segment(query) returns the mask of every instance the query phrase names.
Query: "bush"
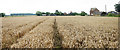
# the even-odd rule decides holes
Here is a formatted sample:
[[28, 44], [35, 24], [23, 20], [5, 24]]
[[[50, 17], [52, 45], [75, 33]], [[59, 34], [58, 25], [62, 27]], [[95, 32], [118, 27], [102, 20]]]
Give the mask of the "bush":
[[38, 16], [42, 16], [42, 13], [39, 11], [37, 11], [36, 14]]
[[76, 12], [74, 12], [73, 15], [78, 15], [78, 13]]
[[108, 15], [107, 14], [106, 12], [103, 12], [99, 15], [104, 16]]
[[115, 16], [115, 14], [109, 13], [108, 12], [108, 16]]
[[119, 15], [115, 15], [115, 17], [120, 17], [120, 13]]
[[120, 17], [120, 14], [117, 15], [110, 13], [109, 12], [107, 16], [112, 17]]
[[83, 12], [82, 11], [80, 15], [83, 16], [87, 15], [87, 13]]
[[50, 12], [46, 12], [47, 17], [49, 14], [50, 16]]
[[58, 12], [53, 13], [58, 16], [59, 15], [61, 14]]
[[0, 17], [4, 17], [5, 15], [5, 13], [0, 13]]

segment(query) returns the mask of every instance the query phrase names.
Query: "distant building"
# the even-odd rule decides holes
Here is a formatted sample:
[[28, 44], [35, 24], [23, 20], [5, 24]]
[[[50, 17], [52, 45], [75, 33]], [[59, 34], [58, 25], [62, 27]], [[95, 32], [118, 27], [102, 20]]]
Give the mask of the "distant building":
[[96, 8], [91, 8], [90, 13], [90, 15], [97, 16], [95, 15], [100, 15], [100, 11]]

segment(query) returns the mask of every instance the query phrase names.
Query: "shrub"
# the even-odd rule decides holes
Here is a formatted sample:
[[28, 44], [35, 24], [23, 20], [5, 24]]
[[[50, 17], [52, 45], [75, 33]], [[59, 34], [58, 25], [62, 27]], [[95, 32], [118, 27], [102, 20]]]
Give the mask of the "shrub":
[[120, 13], [119, 15], [115, 15], [115, 17], [120, 17]]
[[47, 17], [49, 14], [50, 16], [50, 12], [46, 12]]
[[117, 15], [110, 13], [109, 12], [107, 16], [112, 17], [120, 17], [120, 14]]
[[87, 15], [87, 13], [83, 12], [82, 11], [80, 15], [83, 16]]
[[42, 13], [39, 11], [37, 11], [36, 14], [38, 16], [42, 16]]
[[109, 13], [108, 12], [108, 16], [115, 16], [115, 14]]
[[4, 17], [5, 15], [5, 13], [0, 13], [0, 17]]
[[103, 12], [99, 15], [104, 16], [108, 15], [107, 14], [106, 12]]

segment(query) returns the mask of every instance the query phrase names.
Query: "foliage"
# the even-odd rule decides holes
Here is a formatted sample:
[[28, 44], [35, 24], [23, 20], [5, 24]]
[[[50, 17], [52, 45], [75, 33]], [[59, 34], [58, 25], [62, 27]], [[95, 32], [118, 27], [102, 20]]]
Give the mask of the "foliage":
[[107, 14], [106, 12], [103, 12], [99, 15], [104, 16], [108, 15]]
[[5, 15], [5, 13], [0, 13], [0, 17], [4, 17]]
[[83, 10], [80, 14], [82, 16], [88, 15], [87, 14], [87, 12], [86, 14]]
[[120, 17], [120, 14], [117, 15], [110, 13], [109, 12], [107, 16], [112, 17]]
[[115, 5], [115, 10], [118, 12], [120, 12], [120, 4], [115, 4], [114, 7]]
[[109, 13], [108, 12], [108, 16], [115, 16], [115, 14]]
[[115, 4], [114, 7], [115, 5], [115, 9], [119, 14], [114, 17], [120, 17], [120, 4]]
[[114, 16], [111, 17], [120, 17], [120, 14], [115, 15], [114, 13]]
[[41, 12], [43, 14], [47, 14], [45, 12]]
[[75, 12], [71, 14], [74, 16], [79, 14]]
[[50, 16], [57, 16], [53, 13], [50, 13]]
[[62, 11], [56, 10], [55, 13], [45, 12], [47, 13], [38, 11], [36, 13], [37, 16], [42, 16], [42, 14], [46, 14], [46, 16], [50, 16], [48, 15], [53, 16], [62, 16], [73, 15], [71, 16], [79, 15], [84, 16], [88, 14], [84, 12], [84, 11], [80, 13], [74, 12], [70, 12], [69, 14], [65, 13], [60, 12]]
[[61, 48], [61, 46], [56, 46], [56, 48]]
[[36, 13], [37, 16], [42, 16], [42, 12], [38, 11]]
[[50, 13], [51, 12], [46, 12], [47, 17]]
[[77, 15], [81, 15], [79, 13], [75, 12], [70, 12], [69, 15], [73, 16]]
[[62, 14], [62, 12], [61, 12], [57, 10], [56, 10], [54, 14], [58, 16], [61, 16]]

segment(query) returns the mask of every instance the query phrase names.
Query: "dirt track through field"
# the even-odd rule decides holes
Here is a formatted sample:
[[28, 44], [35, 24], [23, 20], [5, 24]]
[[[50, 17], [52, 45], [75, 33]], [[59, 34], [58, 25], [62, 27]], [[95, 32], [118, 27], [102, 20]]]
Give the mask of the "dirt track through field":
[[53, 34], [54, 32], [53, 37], [54, 41], [53, 44], [54, 42], [53, 47], [56, 48], [62, 48], [62, 37], [59, 33], [59, 31], [57, 27], [56, 18], [55, 16], [55, 18], [53, 28]]

